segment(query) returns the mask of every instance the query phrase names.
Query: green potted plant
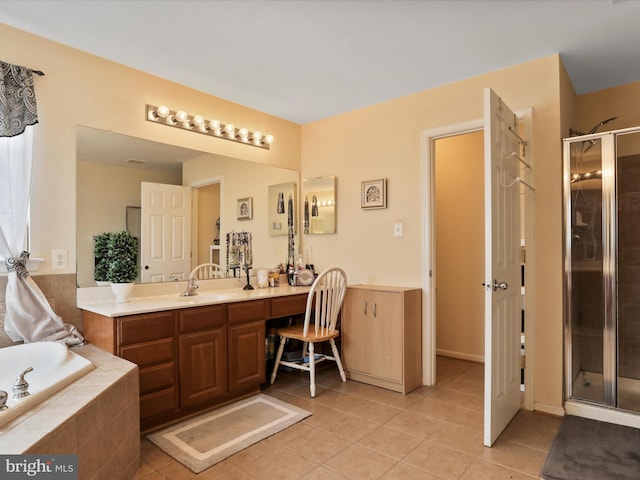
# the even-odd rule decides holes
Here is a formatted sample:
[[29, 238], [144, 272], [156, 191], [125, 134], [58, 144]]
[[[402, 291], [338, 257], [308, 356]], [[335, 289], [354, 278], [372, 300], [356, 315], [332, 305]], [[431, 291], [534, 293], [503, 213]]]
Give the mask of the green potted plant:
[[116, 297], [116, 302], [122, 303], [127, 301], [138, 273], [137, 260], [138, 239], [126, 231], [116, 231], [103, 233], [94, 237], [94, 253], [96, 257], [96, 265], [94, 278], [109, 282]]

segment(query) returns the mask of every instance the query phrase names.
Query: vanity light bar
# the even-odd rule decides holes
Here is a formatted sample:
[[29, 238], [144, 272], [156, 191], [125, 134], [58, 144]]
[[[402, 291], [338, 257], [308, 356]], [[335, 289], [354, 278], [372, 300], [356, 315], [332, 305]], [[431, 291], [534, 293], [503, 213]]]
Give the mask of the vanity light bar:
[[183, 111], [175, 111], [171, 110], [166, 106], [158, 106], [146, 105], [146, 120], [165, 125], [195, 132], [262, 148], [268, 150], [274, 139], [273, 135], [264, 135], [259, 131], [252, 132], [245, 128], [237, 128], [232, 124], [223, 124], [216, 120], [207, 120], [203, 117], [199, 115], [192, 116]]

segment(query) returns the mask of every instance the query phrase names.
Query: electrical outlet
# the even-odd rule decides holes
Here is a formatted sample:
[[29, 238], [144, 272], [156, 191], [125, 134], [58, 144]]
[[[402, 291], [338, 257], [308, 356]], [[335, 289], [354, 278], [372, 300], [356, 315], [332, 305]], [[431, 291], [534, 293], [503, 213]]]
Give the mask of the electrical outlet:
[[393, 236], [396, 237], [402, 237], [403, 235], [403, 224], [401, 223], [394, 223], [393, 226]]
[[52, 269], [66, 269], [68, 264], [68, 257], [67, 250], [59, 249], [52, 249]]

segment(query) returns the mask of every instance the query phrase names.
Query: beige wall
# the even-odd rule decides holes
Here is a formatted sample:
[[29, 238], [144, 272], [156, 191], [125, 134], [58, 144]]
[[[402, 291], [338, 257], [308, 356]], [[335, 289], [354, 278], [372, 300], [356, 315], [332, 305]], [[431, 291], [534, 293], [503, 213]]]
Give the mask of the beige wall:
[[[302, 173], [304, 178], [328, 175], [337, 176], [337, 235], [304, 237], [304, 245], [312, 245], [314, 261], [322, 266], [337, 264], [346, 269], [350, 283], [369, 283], [424, 287], [426, 260], [423, 255], [423, 228], [422, 189], [424, 181], [422, 131], [479, 119], [483, 117], [483, 88], [492, 87], [513, 110], [533, 107], [533, 139], [536, 191], [534, 200], [535, 244], [529, 247], [536, 260], [536, 280], [534, 284], [537, 339], [534, 347], [536, 380], [533, 395], [536, 407], [553, 411], [562, 405], [562, 275], [561, 206], [560, 61], [558, 54], [407, 96], [302, 126]], [[361, 210], [360, 205], [360, 181], [381, 177], [388, 178], [388, 208], [381, 210]], [[403, 222], [405, 235], [400, 239], [392, 236], [393, 222]]]
[[[44, 71], [47, 76], [34, 78], [40, 123], [35, 130], [34, 160], [31, 203], [32, 257], [45, 257], [46, 263], [41, 266], [40, 275], [51, 272], [51, 249], [65, 249], [69, 251], [69, 270], [51, 273], [74, 273], [76, 264], [75, 225], [75, 168], [75, 125], [83, 125], [210, 153], [214, 153], [264, 164], [299, 170], [300, 144], [300, 126], [230, 102], [61, 45], [4, 25], [0, 23], [0, 58], [4, 61]], [[275, 141], [270, 151], [155, 124], [145, 120], [145, 104], [165, 104], [175, 109], [180, 109], [274, 135]]]
[[435, 269], [436, 291], [436, 348], [439, 354], [479, 361], [484, 360], [484, 290], [478, 286], [484, 275], [484, 131], [480, 131], [436, 140], [435, 151], [436, 265]]

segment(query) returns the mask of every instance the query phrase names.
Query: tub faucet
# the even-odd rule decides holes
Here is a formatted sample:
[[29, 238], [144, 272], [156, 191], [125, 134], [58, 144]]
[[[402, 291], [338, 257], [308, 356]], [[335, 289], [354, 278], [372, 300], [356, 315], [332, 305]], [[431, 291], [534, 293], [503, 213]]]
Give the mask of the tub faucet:
[[28, 389], [29, 383], [25, 380], [24, 376], [30, 372], [34, 370], [31, 366], [24, 371], [20, 374], [18, 376], [12, 388], [13, 398], [21, 398], [29, 395]]
[[182, 296], [193, 296], [197, 295], [197, 294], [196, 290], [199, 288], [196, 282], [194, 277], [190, 277], [188, 281], [188, 284], [186, 290], [179, 295]]

